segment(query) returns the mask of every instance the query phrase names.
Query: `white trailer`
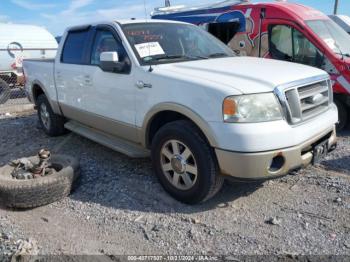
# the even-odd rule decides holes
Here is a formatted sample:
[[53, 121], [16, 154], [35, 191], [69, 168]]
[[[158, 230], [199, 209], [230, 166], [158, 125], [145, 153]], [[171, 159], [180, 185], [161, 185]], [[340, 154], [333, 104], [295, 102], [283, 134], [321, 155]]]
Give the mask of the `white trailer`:
[[45, 29], [41, 27], [30, 25], [25, 25], [6, 23], [0, 23], [0, 104], [5, 103], [10, 96], [11, 88], [17, 87], [23, 85], [23, 74], [22, 65], [23, 59], [30, 58], [39, 59], [54, 58], [55, 56], [58, 45], [54, 37]]

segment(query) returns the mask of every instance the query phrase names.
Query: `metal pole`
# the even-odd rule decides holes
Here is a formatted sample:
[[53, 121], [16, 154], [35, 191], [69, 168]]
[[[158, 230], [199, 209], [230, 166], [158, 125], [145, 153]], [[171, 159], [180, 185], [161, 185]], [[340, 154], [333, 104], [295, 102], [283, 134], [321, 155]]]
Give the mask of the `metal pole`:
[[337, 15], [338, 7], [338, 5], [339, 1], [337, 0], [335, 0], [334, 11], [334, 15]]

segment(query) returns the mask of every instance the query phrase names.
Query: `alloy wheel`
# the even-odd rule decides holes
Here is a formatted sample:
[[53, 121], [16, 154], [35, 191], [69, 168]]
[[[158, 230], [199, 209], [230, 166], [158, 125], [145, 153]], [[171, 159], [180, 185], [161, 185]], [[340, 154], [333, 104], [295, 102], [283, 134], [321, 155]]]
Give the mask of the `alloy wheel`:
[[198, 173], [198, 169], [194, 155], [189, 147], [182, 142], [175, 140], [168, 140], [163, 146], [161, 150], [161, 167], [164, 174], [168, 181], [176, 188], [182, 190], [188, 190], [192, 188], [197, 181]]
[[41, 120], [45, 128], [48, 130], [50, 129], [50, 115], [48, 110], [46, 104], [42, 103], [40, 107], [40, 114]]

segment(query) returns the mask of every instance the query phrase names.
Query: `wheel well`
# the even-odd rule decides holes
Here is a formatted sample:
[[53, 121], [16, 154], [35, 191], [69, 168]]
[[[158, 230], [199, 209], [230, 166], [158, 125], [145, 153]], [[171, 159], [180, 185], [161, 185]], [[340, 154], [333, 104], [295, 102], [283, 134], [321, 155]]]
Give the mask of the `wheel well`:
[[173, 111], [163, 111], [158, 113], [152, 118], [151, 122], [148, 127], [146, 137], [146, 144], [147, 148], [150, 148], [152, 144], [153, 139], [158, 130], [163, 126], [168, 123], [173, 122], [179, 120], [187, 120], [193, 124], [200, 132], [203, 138], [210, 144], [207, 138], [203, 132], [202, 133], [201, 129], [195, 124], [196, 123], [186, 116], [180, 113]]
[[34, 103], [36, 104], [37, 99], [40, 95], [45, 94], [43, 90], [38, 84], [34, 84], [33, 88], [32, 88]]

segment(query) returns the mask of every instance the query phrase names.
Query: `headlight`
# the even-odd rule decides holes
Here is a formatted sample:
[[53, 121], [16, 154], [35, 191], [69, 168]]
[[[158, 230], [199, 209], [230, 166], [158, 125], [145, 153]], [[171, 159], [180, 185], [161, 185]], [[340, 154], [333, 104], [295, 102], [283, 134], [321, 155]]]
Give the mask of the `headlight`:
[[223, 114], [224, 122], [234, 123], [235, 122], [245, 123], [264, 122], [278, 120], [282, 119], [281, 108], [279, 103], [276, 97], [273, 93], [265, 93], [261, 94], [245, 95], [227, 97], [223, 103]]

